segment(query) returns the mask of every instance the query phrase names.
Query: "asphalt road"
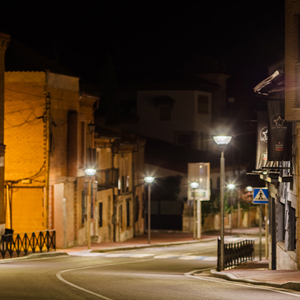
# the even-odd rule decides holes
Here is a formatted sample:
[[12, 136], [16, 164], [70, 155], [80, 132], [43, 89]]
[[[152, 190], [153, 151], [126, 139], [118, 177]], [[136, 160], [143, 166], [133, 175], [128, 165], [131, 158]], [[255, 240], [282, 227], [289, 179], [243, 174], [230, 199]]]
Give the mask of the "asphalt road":
[[131, 251], [104, 253], [80, 253], [70, 256], [49, 257], [9, 261], [0, 264], [0, 299], [6, 300], [15, 299], [101, 299], [114, 300], [137, 299], [147, 300], [158, 299], [250, 299], [261, 299], [265, 300], [294, 299], [300, 298], [300, 293], [246, 284], [232, 282], [210, 276], [209, 270], [216, 267], [216, 242], [194, 244], [142, 249]]

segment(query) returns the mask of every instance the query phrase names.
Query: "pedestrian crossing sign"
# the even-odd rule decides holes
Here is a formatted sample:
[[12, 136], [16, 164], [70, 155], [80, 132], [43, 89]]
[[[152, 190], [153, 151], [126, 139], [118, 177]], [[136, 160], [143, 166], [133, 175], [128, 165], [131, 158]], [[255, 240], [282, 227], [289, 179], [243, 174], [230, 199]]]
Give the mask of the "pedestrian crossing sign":
[[253, 193], [253, 203], [256, 204], [267, 204], [268, 202], [268, 189], [266, 188], [254, 188]]

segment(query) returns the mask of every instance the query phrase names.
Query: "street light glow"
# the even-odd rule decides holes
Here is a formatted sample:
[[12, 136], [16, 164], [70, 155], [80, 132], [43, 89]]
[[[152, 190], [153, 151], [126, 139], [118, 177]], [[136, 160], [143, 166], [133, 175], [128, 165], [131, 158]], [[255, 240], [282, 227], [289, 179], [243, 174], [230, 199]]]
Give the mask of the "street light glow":
[[234, 190], [235, 188], [235, 184], [228, 184], [227, 187], [229, 190]]
[[91, 176], [95, 175], [96, 171], [97, 170], [92, 168], [88, 168], [86, 169], [85, 170], [85, 174], [89, 176]]
[[220, 145], [220, 146], [229, 144], [232, 138], [232, 136], [214, 136], [213, 138], [216, 144]]
[[251, 186], [247, 186], [246, 189], [246, 191], [251, 192], [253, 191], [253, 187]]
[[200, 183], [195, 182], [191, 182], [190, 185], [190, 187], [194, 189], [198, 188], [199, 184]]
[[144, 178], [144, 181], [147, 183], [153, 183], [153, 182], [155, 178], [151, 176], [148, 176]]

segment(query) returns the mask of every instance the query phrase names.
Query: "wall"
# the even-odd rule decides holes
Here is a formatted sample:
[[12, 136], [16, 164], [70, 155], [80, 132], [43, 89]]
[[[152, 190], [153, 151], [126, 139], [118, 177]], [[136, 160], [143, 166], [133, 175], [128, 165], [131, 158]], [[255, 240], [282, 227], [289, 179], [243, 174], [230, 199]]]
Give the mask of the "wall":
[[[241, 209], [240, 213], [241, 217], [239, 226], [237, 226], [238, 211], [235, 209], [232, 216], [232, 222], [233, 228], [240, 228], [259, 227], [259, 217], [258, 212], [259, 208], [255, 206], [250, 208], [250, 213]], [[220, 230], [220, 214], [218, 213], [215, 214], [211, 213], [204, 217], [204, 222], [201, 229], [203, 233], [204, 232], [214, 230]], [[183, 220], [183, 232], [188, 232], [193, 229], [193, 206], [191, 212], [191, 218], [189, 217], [190, 213], [190, 208], [187, 203], [184, 203]], [[231, 227], [231, 222], [230, 224], [231, 217], [229, 213], [224, 213], [224, 225], [226, 230], [229, 230]]]
[[284, 243], [277, 243], [276, 252], [277, 252], [276, 259], [276, 270], [298, 270], [296, 252], [294, 251], [285, 251], [284, 248]]
[[[45, 109], [45, 96], [44, 92], [45, 84], [45, 72], [6, 72], [5, 77], [5, 109], [4, 138], [6, 146], [5, 165], [5, 181], [14, 183], [8, 183], [10, 188], [13, 184], [12, 200], [13, 228], [16, 232], [27, 232], [41, 230], [45, 229], [45, 219], [46, 215], [44, 197], [45, 140], [44, 129], [45, 131], [45, 124], [43, 120]], [[19, 180], [31, 178], [31, 183], [23, 183]]]
[[[124, 125], [124, 129], [143, 135], [173, 143], [174, 143], [174, 131], [193, 131], [195, 128], [195, 121], [194, 117], [195, 111], [195, 91], [187, 91], [161, 90], [159, 91], [137, 91], [137, 114], [139, 118], [139, 123], [132, 125], [128, 124]], [[162, 121], [159, 117], [159, 107], [155, 106], [153, 100], [158, 97], [165, 96], [167, 95], [175, 100], [174, 105], [171, 110], [171, 121]]]
[[[300, 203], [299, 198], [299, 189], [300, 185], [299, 182], [300, 166], [299, 162], [300, 156], [300, 126], [299, 122], [300, 118], [299, 88], [300, 70], [299, 65], [300, 61], [299, 52], [299, 25], [300, 3], [299, 1], [291, 0], [286, 0], [285, 3], [285, 119], [288, 121], [294, 121], [295, 135], [293, 141], [295, 149], [295, 160], [294, 164], [295, 168], [294, 186], [294, 190], [296, 190], [295, 196], [297, 199], [296, 216], [299, 216]], [[298, 269], [300, 266], [300, 226], [300, 222], [296, 221], [296, 248]]]

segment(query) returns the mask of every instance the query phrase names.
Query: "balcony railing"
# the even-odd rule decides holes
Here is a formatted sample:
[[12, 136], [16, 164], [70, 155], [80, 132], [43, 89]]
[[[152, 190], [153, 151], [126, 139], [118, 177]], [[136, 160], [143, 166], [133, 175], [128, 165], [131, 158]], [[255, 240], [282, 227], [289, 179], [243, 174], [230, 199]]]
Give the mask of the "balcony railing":
[[98, 183], [98, 190], [106, 189], [109, 188], [116, 187], [118, 186], [119, 170], [120, 169], [111, 168], [110, 169], [100, 170], [97, 171], [96, 176]]

